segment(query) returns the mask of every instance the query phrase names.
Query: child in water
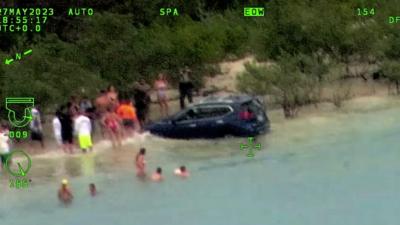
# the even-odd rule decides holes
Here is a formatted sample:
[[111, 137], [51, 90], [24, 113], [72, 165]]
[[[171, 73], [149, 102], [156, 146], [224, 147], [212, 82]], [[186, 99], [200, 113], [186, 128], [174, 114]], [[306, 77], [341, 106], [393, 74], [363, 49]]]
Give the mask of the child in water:
[[89, 186], [90, 195], [93, 197], [95, 197], [97, 195], [97, 191], [96, 187], [94, 183], [90, 183]]
[[163, 180], [162, 171], [161, 167], [159, 167], [155, 170], [157, 171], [152, 175], [152, 180], [158, 182]]
[[144, 159], [145, 153], [146, 153], [146, 149], [145, 148], [141, 148], [139, 152], [140, 153], [137, 153], [135, 160], [135, 162], [137, 174], [138, 177], [144, 177], [145, 175], [145, 163], [146, 163]]
[[190, 175], [185, 166], [181, 166], [180, 168], [175, 169], [174, 174], [180, 177], [185, 178], [189, 177]]
[[63, 178], [61, 187], [58, 192], [58, 197], [60, 201], [66, 205], [68, 205], [72, 202], [73, 196], [71, 191], [68, 187], [68, 180], [64, 179]]

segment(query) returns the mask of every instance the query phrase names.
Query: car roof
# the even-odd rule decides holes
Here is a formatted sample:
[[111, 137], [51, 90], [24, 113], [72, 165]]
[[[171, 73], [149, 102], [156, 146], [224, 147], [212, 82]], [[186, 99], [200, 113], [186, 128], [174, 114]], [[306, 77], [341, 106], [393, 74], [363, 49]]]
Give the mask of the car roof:
[[222, 104], [220, 103], [232, 105], [233, 104], [241, 104], [252, 100], [254, 97], [247, 95], [229, 95], [223, 96], [220, 95], [216, 96], [209, 96], [199, 101], [199, 103], [194, 105], [198, 105], [217, 104]]

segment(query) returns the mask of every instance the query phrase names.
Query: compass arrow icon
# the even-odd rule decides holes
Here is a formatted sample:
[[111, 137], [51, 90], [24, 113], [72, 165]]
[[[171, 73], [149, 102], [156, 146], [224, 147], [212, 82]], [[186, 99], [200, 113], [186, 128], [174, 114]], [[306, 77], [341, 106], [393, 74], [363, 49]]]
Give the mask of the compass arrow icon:
[[19, 170], [20, 175], [24, 177], [26, 174], [22, 167], [20, 163], [17, 163]]
[[5, 59], [5, 62], [4, 62], [6, 65], [10, 65], [14, 60], [15, 59]]

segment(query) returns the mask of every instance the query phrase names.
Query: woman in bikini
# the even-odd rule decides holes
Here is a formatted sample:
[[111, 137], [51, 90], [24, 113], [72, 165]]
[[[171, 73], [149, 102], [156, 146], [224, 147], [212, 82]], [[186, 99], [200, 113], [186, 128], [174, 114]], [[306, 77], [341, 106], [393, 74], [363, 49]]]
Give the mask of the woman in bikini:
[[122, 144], [121, 143], [121, 121], [116, 113], [110, 108], [108, 108], [106, 113], [104, 115], [102, 121], [103, 126], [105, 127], [107, 131], [112, 142], [112, 145], [114, 149], [117, 145], [119, 148]]
[[167, 82], [165, 74], [161, 73], [158, 76], [160, 77], [155, 81], [154, 86], [155, 89], [157, 94], [158, 100], [158, 102], [160, 106], [161, 115], [166, 117], [167, 116], [169, 115], [169, 111], [168, 100], [166, 92], [168, 87], [168, 82]]

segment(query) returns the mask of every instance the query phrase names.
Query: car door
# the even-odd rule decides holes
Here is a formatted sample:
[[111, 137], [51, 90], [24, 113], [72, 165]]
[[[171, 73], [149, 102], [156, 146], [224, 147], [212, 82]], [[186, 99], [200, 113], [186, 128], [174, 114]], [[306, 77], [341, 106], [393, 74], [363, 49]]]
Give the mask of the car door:
[[197, 128], [197, 122], [196, 109], [197, 108], [193, 107], [188, 109], [179, 115], [178, 116], [174, 121], [174, 136], [181, 138], [188, 138], [195, 137], [197, 132], [196, 130]]
[[196, 124], [195, 136], [203, 138], [212, 138], [221, 137], [226, 134], [226, 122], [224, 119], [225, 116], [233, 111], [229, 106], [221, 105], [206, 105], [197, 107], [196, 112], [197, 110], [197, 116], [196, 121], [193, 122]]

